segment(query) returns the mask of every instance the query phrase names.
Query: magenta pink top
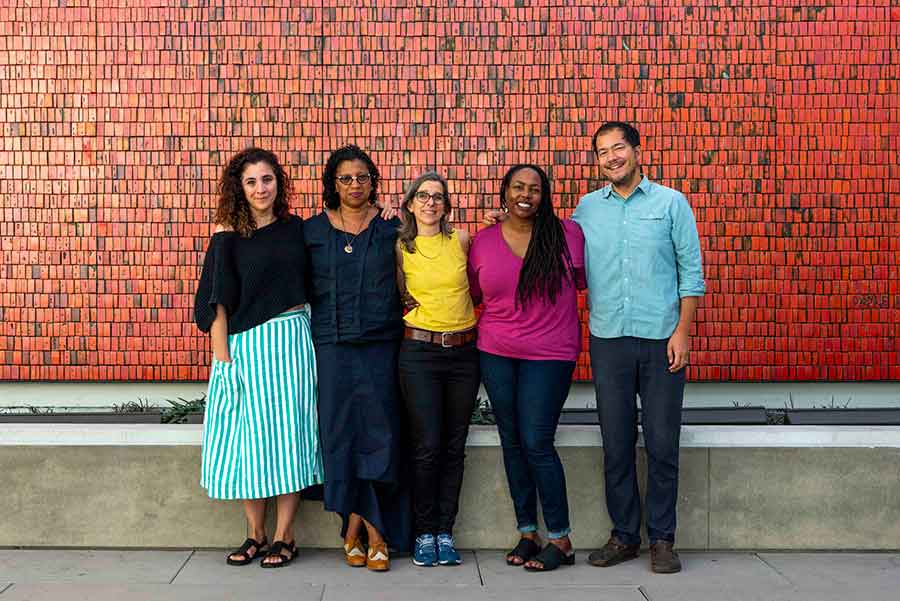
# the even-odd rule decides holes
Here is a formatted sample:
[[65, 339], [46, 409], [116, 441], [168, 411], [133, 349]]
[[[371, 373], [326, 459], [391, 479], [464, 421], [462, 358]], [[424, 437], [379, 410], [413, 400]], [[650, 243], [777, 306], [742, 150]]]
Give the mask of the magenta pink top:
[[565, 279], [555, 302], [551, 304], [545, 299], [533, 296], [526, 308], [516, 307], [515, 297], [523, 260], [512, 252], [502, 235], [500, 223], [479, 232], [473, 240], [468, 257], [468, 271], [471, 293], [476, 304], [483, 301], [483, 309], [478, 322], [478, 349], [489, 353], [519, 359], [576, 361], [580, 350], [581, 335], [577, 306], [577, 290], [586, 288], [584, 266], [584, 239], [580, 227], [571, 220], [563, 220], [562, 224], [575, 271], [575, 281]]

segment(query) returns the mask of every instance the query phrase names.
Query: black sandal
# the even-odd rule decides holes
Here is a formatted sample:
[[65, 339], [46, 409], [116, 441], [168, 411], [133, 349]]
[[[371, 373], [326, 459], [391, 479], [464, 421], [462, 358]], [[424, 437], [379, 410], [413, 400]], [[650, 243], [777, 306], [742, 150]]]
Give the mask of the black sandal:
[[[248, 537], [239, 548], [226, 556], [226, 564], [233, 566], [243, 566], [251, 563], [258, 558], [263, 556], [267, 546], [267, 542], [265, 538], [260, 542]], [[234, 555], [243, 555], [244, 559], [233, 559]], [[248, 554], [252, 547], [254, 550], [253, 555]]]
[[[520, 566], [522, 565], [540, 553], [540, 548], [533, 540], [522, 537], [519, 541], [515, 548], [508, 552], [506, 558], [507, 565], [514, 566]], [[521, 564], [510, 560], [510, 557], [515, 557], [521, 559]]]
[[[287, 543], [283, 541], [275, 541], [270, 548], [264, 559], [260, 564], [261, 568], [280, 568], [288, 565], [297, 557], [297, 550], [294, 542]], [[265, 559], [278, 556], [281, 559], [277, 562], [267, 562]], [[283, 549], [287, 551], [291, 554], [289, 557], [282, 554]]]
[[538, 554], [531, 558], [531, 561], [539, 562], [542, 567], [538, 567], [524, 566], [526, 571], [537, 572], [552, 571], [563, 565], [570, 566], [575, 564], [575, 555], [574, 550], [570, 555], [566, 555], [561, 549], [552, 543], [548, 543]]

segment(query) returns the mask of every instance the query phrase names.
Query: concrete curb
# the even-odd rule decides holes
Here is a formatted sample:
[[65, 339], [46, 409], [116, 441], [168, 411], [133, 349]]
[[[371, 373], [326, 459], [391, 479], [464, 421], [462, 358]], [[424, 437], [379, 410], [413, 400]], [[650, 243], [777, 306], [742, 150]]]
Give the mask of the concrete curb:
[[[900, 426], [682, 426], [681, 448], [900, 448]], [[0, 431], [0, 446], [200, 446], [202, 437], [202, 425], [130, 424], [16, 424], [5, 424]], [[601, 447], [603, 442], [598, 426], [560, 426], [556, 440], [558, 447]], [[467, 443], [469, 447], [495, 447], [500, 446], [496, 426], [472, 426]]]

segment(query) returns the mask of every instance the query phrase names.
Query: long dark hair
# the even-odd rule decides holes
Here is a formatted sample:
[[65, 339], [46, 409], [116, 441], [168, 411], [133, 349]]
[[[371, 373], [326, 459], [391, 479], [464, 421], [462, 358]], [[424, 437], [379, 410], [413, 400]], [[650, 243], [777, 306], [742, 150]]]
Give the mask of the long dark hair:
[[356, 145], [351, 144], [342, 147], [332, 152], [327, 161], [322, 177], [323, 189], [323, 203], [326, 208], [337, 209], [340, 205], [340, 197], [337, 191], [335, 177], [338, 166], [345, 161], [359, 160], [366, 164], [370, 177], [372, 188], [368, 203], [374, 205], [377, 198], [377, 190], [380, 179], [380, 174], [373, 161], [366, 152]]
[[417, 225], [415, 216], [409, 208], [422, 184], [428, 181], [432, 181], [440, 183], [443, 189], [444, 199], [444, 211], [440, 219], [440, 235], [450, 236], [453, 230], [448, 223], [447, 218], [452, 208], [446, 179], [435, 171], [428, 171], [423, 173], [414, 180], [407, 190], [400, 210], [404, 217], [403, 224], [398, 232], [398, 238], [409, 253], [415, 252], [415, 239], [417, 235]]
[[519, 278], [516, 293], [516, 305], [524, 307], [535, 297], [547, 300], [550, 304], [554, 304], [566, 279], [574, 280], [574, 267], [561, 222], [555, 215], [552, 202], [550, 182], [545, 172], [540, 167], [530, 164], [517, 164], [510, 168], [503, 178], [500, 189], [500, 199], [501, 207], [506, 208], [506, 194], [513, 177], [517, 172], [526, 169], [531, 169], [539, 175], [541, 182], [541, 200], [535, 215], [532, 233]]
[[218, 203], [214, 219], [214, 223], [227, 226], [244, 237], [249, 237], [257, 227], [244, 193], [241, 178], [246, 165], [264, 162], [272, 168], [277, 181], [277, 192], [273, 207], [273, 213], [276, 219], [285, 219], [290, 213], [290, 199], [293, 194], [292, 182], [273, 152], [257, 147], [250, 147], [233, 156], [225, 168], [217, 185]]

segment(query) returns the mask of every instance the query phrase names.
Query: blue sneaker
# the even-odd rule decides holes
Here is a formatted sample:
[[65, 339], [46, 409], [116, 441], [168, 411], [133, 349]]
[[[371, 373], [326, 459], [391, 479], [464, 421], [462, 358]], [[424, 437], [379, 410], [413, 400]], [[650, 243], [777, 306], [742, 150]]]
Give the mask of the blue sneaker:
[[443, 533], [438, 535], [437, 539], [438, 553], [438, 562], [441, 565], [460, 565], [462, 560], [460, 555], [455, 548], [455, 542], [453, 538], [450, 534]]
[[418, 566], [434, 566], [438, 565], [438, 557], [435, 542], [435, 537], [430, 534], [422, 534], [416, 538], [413, 559], [413, 563]]

